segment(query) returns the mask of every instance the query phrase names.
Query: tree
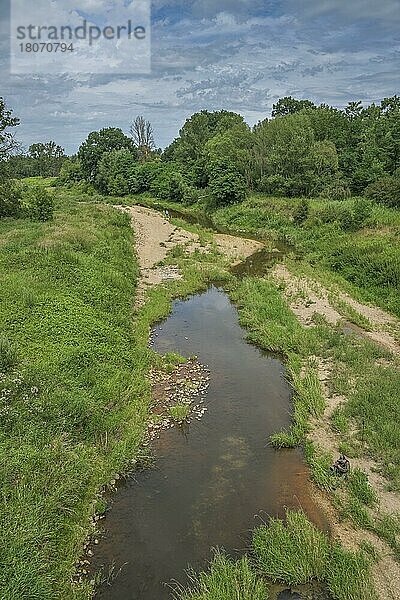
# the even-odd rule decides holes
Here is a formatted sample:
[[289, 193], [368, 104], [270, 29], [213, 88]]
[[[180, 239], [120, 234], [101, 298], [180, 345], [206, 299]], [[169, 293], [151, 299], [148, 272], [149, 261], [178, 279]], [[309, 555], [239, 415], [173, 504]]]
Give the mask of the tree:
[[56, 176], [59, 174], [65, 155], [64, 149], [53, 141], [51, 141], [44, 143], [35, 143], [30, 146], [27, 155], [35, 161], [36, 171], [35, 175], [46, 176], [44, 177]]
[[298, 100], [290, 96], [279, 99], [277, 103], [273, 105], [272, 118], [285, 116], [296, 113], [303, 110], [308, 109], [313, 109], [317, 107], [312, 101], [308, 100]]
[[12, 116], [12, 110], [7, 108], [4, 98], [0, 96], [0, 161], [4, 160], [9, 156], [11, 152], [17, 145], [13, 133], [8, 130], [21, 124], [19, 118]]
[[132, 140], [123, 133], [121, 129], [117, 128], [104, 128], [99, 131], [91, 132], [86, 140], [80, 147], [77, 155], [80, 161], [83, 173], [86, 179], [91, 182], [95, 181], [97, 175], [98, 165], [103, 155], [114, 150], [126, 149], [132, 154], [133, 158], [137, 160], [138, 154], [137, 149], [135, 148]]
[[130, 130], [134, 145], [138, 151], [140, 159], [144, 161], [148, 160], [152, 153], [155, 149], [154, 134], [153, 128], [150, 122], [145, 120], [143, 116], [137, 116], [135, 120], [131, 125]]
[[123, 196], [130, 192], [129, 180], [136, 175], [137, 163], [136, 159], [128, 149], [123, 148], [103, 154], [98, 166], [97, 177], [96, 175], [95, 185], [98, 190], [103, 193], [115, 196]]
[[242, 116], [232, 112], [223, 110], [219, 111], [211, 112], [204, 110], [191, 116], [185, 123], [179, 133], [179, 137], [164, 151], [163, 159], [166, 161], [175, 161], [185, 168], [190, 169], [195, 168], [197, 163], [203, 166], [204, 160], [204, 150], [208, 141], [218, 134], [222, 134], [236, 126], [245, 124]]
[[214, 206], [224, 206], [240, 202], [244, 200], [246, 196], [246, 183], [243, 177], [237, 170], [235, 166], [226, 161], [218, 161], [209, 166], [209, 188]]
[[205, 165], [206, 171], [209, 165], [221, 161], [228, 161], [246, 180], [247, 186], [251, 188], [253, 179], [252, 158], [253, 135], [248, 125], [244, 122], [234, 126], [226, 131], [214, 135], [206, 144], [204, 148]]
[[363, 109], [361, 101], [352, 101], [351, 103], [350, 101], [344, 111], [345, 114], [349, 120], [353, 120], [358, 118], [361, 114]]

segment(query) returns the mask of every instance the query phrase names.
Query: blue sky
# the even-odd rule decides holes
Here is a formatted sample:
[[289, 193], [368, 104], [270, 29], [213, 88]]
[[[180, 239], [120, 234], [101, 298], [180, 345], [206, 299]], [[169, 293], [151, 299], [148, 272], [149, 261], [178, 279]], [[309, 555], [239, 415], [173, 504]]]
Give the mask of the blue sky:
[[[203, 109], [216, 110], [224, 108], [241, 113], [251, 125], [270, 114], [272, 105], [280, 96], [291, 95], [341, 107], [353, 99], [368, 103], [400, 92], [400, 0], [154, 0], [152, 8], [152, 72], [148, 75], [100, 75], [74, 74], [59, 76], [10, 76], [8, 54], [9, 0], [0, 0], [0, 93], [21, 120], [17, 138], [26, 146], [33, 142], [52, 139], [73, 153], [89, 132], [107, 126], [121, 127], [126, 133], [136, 115], [141, 114], [153, 123], [157, 145], [164, 147], [176, 136], [185, 119], [194, 112]], [[73, 5], [89, 15], [100, 14], [114, 4], [123, 4], [125, 0], [52, 0], [63, 5]]]

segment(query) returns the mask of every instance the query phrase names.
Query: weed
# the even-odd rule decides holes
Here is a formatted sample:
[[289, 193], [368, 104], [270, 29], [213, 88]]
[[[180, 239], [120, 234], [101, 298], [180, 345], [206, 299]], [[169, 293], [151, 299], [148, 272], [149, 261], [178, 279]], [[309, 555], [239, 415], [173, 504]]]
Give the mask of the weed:
[[177, 405], [170, 407], [168, 411], [173, 420], [179, 423], [183, 422], [184, 421], [189, 417], [191, 410], [191, 409], [190, 405], [186, 404], [177, 404]]

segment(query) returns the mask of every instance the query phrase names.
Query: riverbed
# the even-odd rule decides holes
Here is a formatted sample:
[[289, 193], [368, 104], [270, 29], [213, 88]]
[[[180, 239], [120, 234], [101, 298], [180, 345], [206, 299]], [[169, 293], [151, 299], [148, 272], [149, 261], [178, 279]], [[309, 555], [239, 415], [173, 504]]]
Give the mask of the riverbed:
[[246, 341], [246, 332], [239, 325], [237, 310], [222, 290], [212, 286], [204, 293], [174, 303], [170, 318], [153, 329], [154, 349], [162, 354], [173, 351], [187, 357], [195, 355], [209, 368], [211, 379], [207, 395], [203, 397], [207, 410], [201, 420], [194, 420], [188, 429], [175, 428], [164, 432], [154, 445], [155, 466], [135, 474], [117, 491], [105, 522], [105, 536], [96, 550], [95, 565], [117, 574], [111, 585], [103, 585], [96, 597], [103, 600], [167, 600], [176, 581], [186, 584], [188, 567], [204, 568], [212, 555], [211, 548], [221, 547], [234, 557], [248, 549], [252, 529], [270, 516], [283, 516], [286, 508], [302, 508], [313, 522], [324, 530], [328, 525], [313, 502], [307, 468], [299, 449], [276, 451], [268, 443], [269, 435], [290, 424], [292, 409], [291, 388], [285, 377], [285, 368], [279, 357], [262, 351]]

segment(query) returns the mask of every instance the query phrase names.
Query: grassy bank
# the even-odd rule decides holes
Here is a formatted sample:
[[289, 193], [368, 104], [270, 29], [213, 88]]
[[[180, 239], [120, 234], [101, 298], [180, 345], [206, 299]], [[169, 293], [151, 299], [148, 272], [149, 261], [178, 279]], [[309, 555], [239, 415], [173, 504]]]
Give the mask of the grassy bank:
[[[371, 302], [400, 317], [400, 211], [355, 198], [343, 201], [308, 200], [308, 218], [299, 222], [296, 217], [300, 200], [293, 198], [276, 198], [263, 195], [253, 195], [243, 202], [207, 213], [208, 218], [218, 227], [249, 236], [267, 240], [286, 243], [303, 258], [305, 263], [318, 270], [320, 277], [327, 283], [337, 284], [362, 301]], [[195, 204], [190, 206], [157, 200], [145, 195], [140, 197], [124, 198], [123, 203], [137, 203], [179, 210], [193, 217], [205, 215], [205, 204]]]
[[333, 600], [374, 600], [376, 597], [370, 577], [370, 567], [374, 559], [364, 551], [354, 552], [345, 552], [340, 545], [331, 543], [326, 534], [319, 531], [307, 519], [303, 513], [290, 511], [287, 515], [285, 523], [278, 519], [271, 519], [268, 525], [262, 525], [254, 530], [251, 554], [235, 562], [219, 551], [215, 553], [209, 571], [191, 575], [191, 587], [186, 590], [178, 590], [178, 595], [181, 600], [268, 600], [271, 582], [294, 586], [319, 581]]
[[262, 196], [253, 196], [243, 203], [220, 209], [212, 215], [213, 221], [218, 225], [231, 228], [262, 237], [271, 237], [291, 244], [294, 249], [301, 254], [306, 262], [319, 269], [329, 280], [339, 282], [341, 286], [360, 298], [387, 309], [400, 317], [400, 211], [354, 199], [338, 202], [310, 200], [308, 218], [302, 223], [296, 222], [296, 211], [299, 201], [295, 199], [279, 199]]
[[116, 473], [128, 467], [128, 459], [137, 455], [146, 422], [149, 390], [144, 376], [150, 361], [145, 339], [139, 340], [132, 331], [132, 303], [138, 271], [132, 244], [132, 234], [127, 217], [105, 206], [72, 205], [59, 207], [51, 223], [3, 220], [0, 225], [1, 406], [0, 460], [2, 485], [1, 508], [1, 524], [2, 554], [0, 579], [3, 598], [8, 600], [85, 597], [85, 591], [75, 591], [70, 582], [75, 559], [79, 556], [99, 491]]
[[88, 599], [92, 590], [90, 584], [77, 585], [72, 583], [75, 562], [82, 553], [82, 545], [91, 528], [91, 517], [101, 505], [101, 492], [117, 473], [129, 471], [142, 454], [141, 443], [147, 426], [150, 393], [147, 375], [150, 367], [162, 360], [148, 348], [149, 326], [169, 313], [172, 299], [198, 290], [207, 285], [208, 278], [219, 274], [216, 255], [179, 257], [185, 279], [150, 290], [147, 303], [134, 315], [133, 306], [138, 272], [129, 217], [104, 204], [85, 204], [61, 193], [56, 195], [58, 205], [53, 222], [35, 223], [25, 220], [1, 220], [0, 225], [0, 312], [1, 326], [0, 349], [0, 420], [0, 464], [2, 484], [0, 528], [2, 542], [0, 575], [1, 595], [5, 600]]

